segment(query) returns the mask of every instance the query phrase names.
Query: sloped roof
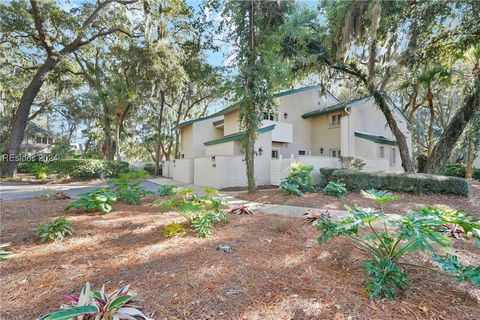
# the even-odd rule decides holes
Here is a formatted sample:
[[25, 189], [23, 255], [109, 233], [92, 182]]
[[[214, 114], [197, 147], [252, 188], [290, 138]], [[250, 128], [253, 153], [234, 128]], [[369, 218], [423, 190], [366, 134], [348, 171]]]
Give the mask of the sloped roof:
[[[198, 121], [205, 120], [211, 118], [217, 117], [228, 113], [236, 110], [241, 108], [240, 102], [230, 105], [230, 106], [208, 116], [196, 119], [186, 121], [179, 124], [176, 128], [179, 129], [187, 126]], [[273, 95], [277, 98], [289, 95], [314, 89], [319, 89], [323, 86], [321, 84], [314, 85], [300, 88], [298, 88], [280, 92]], [[326, 94], [330, 96], [339, 103], [340, 102], [330, 91], [326, 90]]]
[[371, 141], [382, 144], [395, 145], [399, 144], [397, 142], [397, 141], [380, 135], [376, 135], [363, 132], [355, 131], [354, 134], [356, 137]]
[[[204, 143], [205, 146], [208, 146], [222, 143], [231, 141], [240, 140], [245, 136], [245, 131], [237, 133], [236, 133], [225, 136], [221, 138], [205, 142]], [[265, 133], [273, 130], [275, 126], [276, 125], [271, 125], [266, 127], [258, 129], [258, 133]]]

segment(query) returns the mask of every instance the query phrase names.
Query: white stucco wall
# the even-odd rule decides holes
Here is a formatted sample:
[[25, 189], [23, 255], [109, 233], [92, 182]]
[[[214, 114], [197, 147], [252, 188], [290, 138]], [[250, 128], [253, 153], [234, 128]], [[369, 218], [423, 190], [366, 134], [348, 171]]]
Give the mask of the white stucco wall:
[[176, 159], [173, 163], [172, 176], [173, 180], [185, 183], [192, 184], [194, 181], [194, 163], [193, 159]]
[[[311, 135], [312, 146], [311, 155], [326, 156], [330, 156], [330, 149], [341, 149], [341, 126], [331, 127], [329, 126], [330, 114], [325, 115], [318, 116], [308, 120], [311, 121], [312, 128]], [[323, 154], [319, 153], [321, 148], [323, 148], [324, 152]]]
[[219, 130], [213, 126], [213, 122], [223, 119], [223, 116], [218, 116], [220, 117], [211, 118], [195, 122], [181, 129], [181, 137], [180, 154], [184, 154], [184, 158], [194, 158], [206, 155], [206, 147], [204, 146], [204, 142], [216, 139], [219, 137]]

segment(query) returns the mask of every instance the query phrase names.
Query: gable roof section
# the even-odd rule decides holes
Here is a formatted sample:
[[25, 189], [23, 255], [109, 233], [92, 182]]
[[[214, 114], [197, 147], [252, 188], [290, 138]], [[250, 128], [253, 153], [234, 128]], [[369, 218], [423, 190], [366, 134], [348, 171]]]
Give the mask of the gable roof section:
[[356, 137], [367, 140], [377, 143], [381, 144], [396, 145], [398, 144], [396, 140], [390, 139], [383, 136], [377, 135], [356, 131], [355, 130], [354, 134]]
[[224, 124], [224, 119], [220, 119], [222, 120], [218, 120], [213, 122], [213, 126], [218, 126]]
[[[195, 122], [223, 115], [235, 110], [240, 109], [241, 105], [237, 101], [237, 103], [230, 105], [230, 106], [208, 116], [204, 117], [183, 122], [179, 124], [176, 128], [179, 129], [189, 125]], [[323, 86], [321, 84], [314, 85], [295, 89], [293, 89], [277, 93], [274, 96], [277, 98], [297, 93], [315, 89], [319, 89]], [[327, 95], [331, 96], [337, 103], [341, 103], [330, 91], [326, 90]]]
[[[207, 146], [218, 144], [231, 141], [240, 140], [245, 136], [245, 131], [237, 133], [236, 133], [225, 136], [221, 138], [205, 142], [204, 145]], [[258, 129], [258, 133], [262, 134], [273, 130], [275, 126], [276, 125], [271, 125], [266, 127]]]

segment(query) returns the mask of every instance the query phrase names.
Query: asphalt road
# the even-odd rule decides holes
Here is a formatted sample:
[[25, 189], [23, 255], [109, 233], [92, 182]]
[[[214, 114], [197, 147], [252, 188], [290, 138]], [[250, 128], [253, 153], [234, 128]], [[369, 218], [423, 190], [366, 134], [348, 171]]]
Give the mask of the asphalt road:
[[[102, 187], [108, 187], [108, 183], [104, 182], [98, 183], [79, 183], [63, 184], [39, 185], [22, 183], [6, 182], [0, 182], [0, 199], [6, 201], [14, 201], [32, 199], [36, 197], [41, 192], [45, 190], [54, 191], [56, 192], [61, 191], [68, 193], [71, 197], [76, 197], [83, 193]], [[151, 182], [146, 181], [140, 183], [146, 190], [157, 191], [158, 185]]]

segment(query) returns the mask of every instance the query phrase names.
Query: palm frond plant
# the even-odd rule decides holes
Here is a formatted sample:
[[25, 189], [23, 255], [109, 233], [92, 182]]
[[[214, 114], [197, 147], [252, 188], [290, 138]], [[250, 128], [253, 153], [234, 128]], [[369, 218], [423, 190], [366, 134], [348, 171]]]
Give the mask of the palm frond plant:
[[83, 287], [79, 296], [69, 295], [65, 295], [64, 298], [67, 302], [58, 309], [39, 318], [36, 320], [65, 320], [69, 319], [84, 320], [112, 320], [116, 319], [121, 320], [152, 320], [142, 312], [134, 299], [135, 295], [129, 291], [129, 284], [111, 293], [106, 293], [104, 286], [99, 290], [91, 290], [88, 281]]
[[[402, 291], [410, 287], [410, 279], [405, 268], [418, 268], [427, 269], [454, 277], [459, 281], [469, 281], [480, 287], [480, 267], [466, 266], [460, 264], [456, 256], [441, 256], [440, 249], [447, 249], [451, 246], [453, 241], [442, 233], [441, 228], [445, 223], [454, 223], [459, 225], [463, 228], [466, 238], [473, 238], [480, 239], [480, 222], [458, 211], [447, 211], [436, 208], [424, 208], [413, 211], [402, 217], [393, 218], [386, 216], [383, 210], [379, 211], [370, 209], [346, 207], [350, 215], [339, 221], [335, 221], [325, 213], [315, 219], [317, 228], [321, 233], [317, 240], [320, 245], [324, 244], [333, 237], [342, 236], [362, 248], [370, 255], [370, 259], [363, 261], [363, 267], [367, 273], [366, 280], [366, 289], [372, 300], [382, 295], [394, 300], [397, 291]], [[428, 252], [435, 262], [439, 263], [444, 270], [431, 266], [411, 263], [405, 260], [405, 256], [417, 251]], [[383, 192], [375, 192], [371, 191], [363, 192], [371, 199], [381, 203], [395, 199], [394, 195]], [[377, 224], [384, 227], [379, 229]]]

